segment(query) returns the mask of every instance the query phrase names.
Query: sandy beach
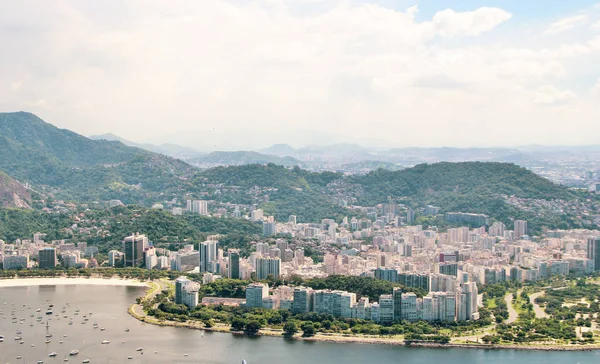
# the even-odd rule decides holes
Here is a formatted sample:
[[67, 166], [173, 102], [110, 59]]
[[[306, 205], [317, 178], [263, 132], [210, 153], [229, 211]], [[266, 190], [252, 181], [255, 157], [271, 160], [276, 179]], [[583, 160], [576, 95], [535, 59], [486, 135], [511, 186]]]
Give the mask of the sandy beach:
[[18, 287], [31, 286], [54, 285], [92, 285], [115, 286], [129, 286], [144, 287], [148, 286], [148, 283], [130, 279], [108, 278], [89, 278], [77, 277], [73, 278], [61, 277], [55, 278], [24, 278], [0, 279], [0, 288], [5, 287]]

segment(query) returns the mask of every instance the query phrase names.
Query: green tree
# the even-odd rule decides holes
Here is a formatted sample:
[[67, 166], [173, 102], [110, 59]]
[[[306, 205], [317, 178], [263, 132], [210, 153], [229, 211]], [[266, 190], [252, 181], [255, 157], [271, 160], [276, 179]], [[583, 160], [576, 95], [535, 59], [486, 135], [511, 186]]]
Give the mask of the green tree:
[[296, 333], [298, 332], [298, 330], [297, 326], [294, 322], [288, 321], [290, 322], [286, 322], [283, 328], [284, 334], [284, 336], [291, 337]]

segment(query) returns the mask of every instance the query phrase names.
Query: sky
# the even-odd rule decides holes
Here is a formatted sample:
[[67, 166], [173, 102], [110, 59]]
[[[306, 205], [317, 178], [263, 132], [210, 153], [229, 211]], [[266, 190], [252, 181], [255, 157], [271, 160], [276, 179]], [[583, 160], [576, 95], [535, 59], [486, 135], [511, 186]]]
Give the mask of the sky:
[[366, 146], [391, 147], [559, 145], [599, 144], [600, 130], [600, 1], [572, 0], [195, 0], [76, 0], [0, 0], [0, 112], [29, 111], [55, 125], [87, 136], [109, 132], [136, 142], [175, 143], [203, 150], [260, 149], [279, 142], [299, 146], [311, 144], [357, 143]]

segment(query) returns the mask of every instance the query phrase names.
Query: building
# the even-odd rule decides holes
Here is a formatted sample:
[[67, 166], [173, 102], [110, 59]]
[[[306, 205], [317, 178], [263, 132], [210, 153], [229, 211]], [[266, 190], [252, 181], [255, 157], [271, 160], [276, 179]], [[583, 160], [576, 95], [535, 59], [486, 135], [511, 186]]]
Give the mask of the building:
[[202, 215], [208, 215], [208, 201], [202, 200], [194, 200], [191, 207], [192, 211], [190, 212]]
[[197, 283], [193, 282], [185, 277], [179, 277], [175, 282], [175, 304], [183, 304], [191, 309], [197, 306], [199, 302], [198, 292], [199, 286]]
[[110, 250], [108, 254], [108, 262], [109, 266], [116, 267], [114, 266], [121, 267], [124, 265], [124, 261], [125, 257], [124, 253], [120, 252], [116, 250]]
[[523, 220], [515, 220], [514, 223], [514, 236], [518, 239], [529, 234], [528, 233], [527, 221]]
[[217, 258], [218, 241], [209, 240], [199, 244], [199, 254], [200, 258], [199, 263], [199, 270], [201, 273], [208, 272], [215, 272], [214, 262], [218, 259]]
[[310, 288], [298, 287], [294, 289], [293, 295], [292, 310], [291, 308], [292, 313], [297, 314], [305, 313], [309, 312], [313, 310], [313, 290]]
[[414, 223], [415, 217], [415, 212], [412, 208], [408, 208], [407, 211], [406, 222], [407, 224], [411, 224]]
[[467, 213], [457, 212], [447, 212], [445, 215], [445, 220], [449, 222], [466, 223], [471, 225], [484, 226], [489, 226], [489, 216], [482, 214]]
[[9, 255], [4, 257], [3, 264], [3, 270], [16, 270], [27, 269], [29, 264], [29, 257], [25, 255]]
[[136, 267], [142, 265], [144, 260], [144, 252], [148, 245], [148, 238], [142, 234], [137, 233], [127, 237], [123, 241], [123, 250], [125, 257], [124, 266], [129, 267]]
[[281, 262], [280, 258], [266, 257], [260, 257], [256, 259], [256, 279], [261, 280], [267, 279], [268, 276], [271, 275], [275, 278], [278, 278], [280, 275]]
[[200, 258], [198, 253], [194, 251], [189, 252], [185, 252], [177, 253], [175, 257], [175, 270], [180, 272], [184, 272], [193, 270], [200, 265]]
[[600, 237], [591, 237], [593, 238], [588, 238], [587, 243], [587, 258], [593, 261], [594, 271], [599, 271], [600, 269]]
[[228, 275], [227, 273], [228, 278], [233, 279], [239, 279], [241, 278], [240, 273], [240, 255], [239, 250], [235, 249], [229, 249], [228, 254]]
[[394, 300], [393, 295], [381, 295], [379, 301], [379, 323], [386, 324], [391, 324], [394, 320]]
[[56, 248], [47, 247], [39, 250], [38, 255], [38, 265], [40, 269], [53, 269], [56, 267], [57, 259]]
[[252, 210], [251, 213], [251, 221], [254, 222], [258, 222], [263, 220], [264, 214], [263, 210], [262, 209], [258, 209], [256, 210]]
[[259, 283], [254, 283], [247, 286], [246, 291], [246, 308], [263, 308], [263, 299], [268, 297], [269, 288], [267, 284]]
[[277, 234], [277, 227], [275, 222], [263, 222], [263, 236], [268, 237], [268, 236], [272, 236]]

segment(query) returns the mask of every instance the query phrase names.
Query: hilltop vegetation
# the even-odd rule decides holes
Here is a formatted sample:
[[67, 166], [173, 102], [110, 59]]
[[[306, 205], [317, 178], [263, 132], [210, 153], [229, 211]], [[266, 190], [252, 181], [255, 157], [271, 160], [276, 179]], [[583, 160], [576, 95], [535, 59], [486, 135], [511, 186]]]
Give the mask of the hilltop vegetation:
[[95, 211], [89, 210], [71, 214], [54, 214], [31, 210], [0, 208], [0, 239], [11, 242], [19, 238], [31, 238], [35, 232], [47, 232], [47, 240], [68, 239], [75, 241], [85, 241], [89, 244], [99, 246], [101, 251], [105, 252], [114, 248], [120, 248], [122, 239], [126, 236], [136, 232], [145, 233], [150, 240], [158, 244], [187, 241], [196, 242], [205, 240], [208, 235], [222, 234], [221, 246], [240, 247], [246, 246], [249, 238], [262, 233], [262, 226], [248, 221], [223, 218], [219, 219], [196, 215], [174, 216], [165, 211], [148, 209], [137, 206], [129, 206]]
[[[22, 182], [30, 184], [43, 195], [69, 201], [88, 203], [115, 200], [148, 207], [157, 202], [180, 205], [183, 198], [200, 198], [214, 201], [217, 207], [224, 203], [259, 206], [279, 221], [285, 221], [292, 214], [296, 215], [299, 222], [313, 222], [325, 218], [334, 218], [339, 221], [344, 216], [359, 214], [343, 207], [344, 203], [365, 206], [374, 206], [392, 200], [418, 209], [428, 204], [440, 206], [441, 212], [456, 211], [488, 214], [492, 218], [510, 225], [513, 219], [526, 219], [535, 233], [544, 226], [555, 228], [581, 227], [581, 219], [574, 213], [535, 208], [524, 209], [516, 204], [506, 203], [510, 196], [525, 199], [580, 201], [584, 198], [523, 168], [508, 163], [474, 162], [425, 164], [397, 171], [379, 169], [364, 175], [349, 176], [332, 172], [311, 172], [295, 166], [291, 168], [271, 163], [221, 167], [201, 170], [176, 159], [125, 145], [117, 141], [92, 140], [67, 130], [58, 129], [29, 113], [0, 113], [0, 169]], [[257, 153], [219, 154], [240, 159], [240, 163], [264, 157]], [[421, 217], [419, 223], [443, 226], [443, 220]], [[283, 164], [281, 157], [268, 156], [267, 160], [275, 158]], [[209, 158], [221, 158], [213, 153]]]

